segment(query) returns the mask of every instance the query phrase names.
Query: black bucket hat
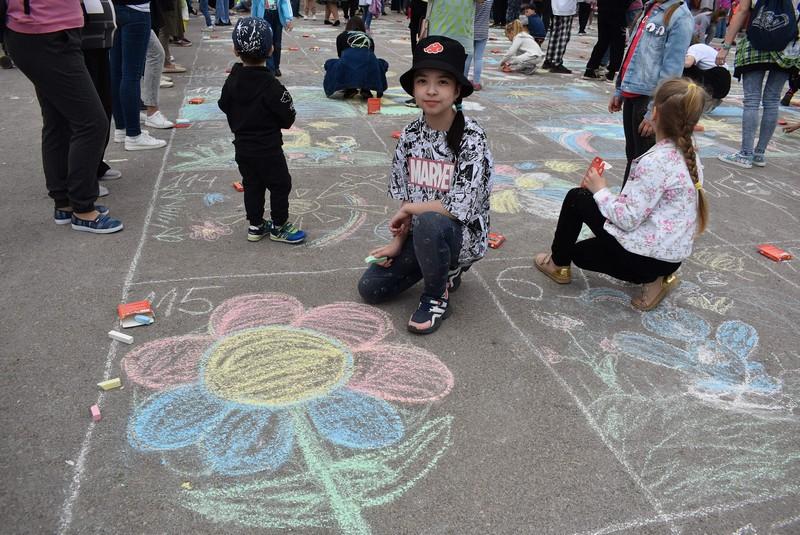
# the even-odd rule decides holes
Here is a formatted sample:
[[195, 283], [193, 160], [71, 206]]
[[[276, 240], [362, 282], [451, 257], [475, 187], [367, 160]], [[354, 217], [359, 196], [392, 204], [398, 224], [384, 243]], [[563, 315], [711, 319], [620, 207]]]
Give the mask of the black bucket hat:
[[445, 36], [429, 36], [419, 41], [414, 51], [412, 67], [400, 77], [401, 86], [409, 95], [413, 96], [414, 75], [417, 70], [428, 69], [434, 69], [446, 72], [454, 77], [461, 87], [460, 98], [464, 98], [470, 95], [474, 90], [472, 85], [463, 73], [466, 59], [465, 49], [459, 42]]

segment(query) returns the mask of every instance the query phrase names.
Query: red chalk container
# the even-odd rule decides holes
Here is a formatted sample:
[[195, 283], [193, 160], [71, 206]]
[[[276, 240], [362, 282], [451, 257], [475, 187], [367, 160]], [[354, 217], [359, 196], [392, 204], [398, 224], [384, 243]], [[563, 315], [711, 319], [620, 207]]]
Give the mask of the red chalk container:
[[381, 105], [381, 98], [369, 98], [367, 101], [367, 110], [368, 114], [376, 114], [380, 113]]
[[399, 139], [401, 136], [402, 132], [398, 130], [399, 131], [393, 131], [391, 134], [392, 137], [396, 139]]

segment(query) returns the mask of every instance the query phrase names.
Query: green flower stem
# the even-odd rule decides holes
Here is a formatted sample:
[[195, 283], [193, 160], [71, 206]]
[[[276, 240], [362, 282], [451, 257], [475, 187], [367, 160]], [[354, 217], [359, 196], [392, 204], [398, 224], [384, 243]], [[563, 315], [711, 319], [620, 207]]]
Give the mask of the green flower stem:
[[318, 438], [317, 432], [312, 426], [304, 410], [300, 409], [291, 410], [298, 445], [304, 457], [305, 462], [311, 474], [319, 480], [325, 490], [335, 517], [342, 532], [348, 535], [368, 535], [372, 532], [361, 513], [361, 507], [357, 504], [345, 493], [340, 490], [335, 479], [336, 475], [330, 471], [331, 459]]

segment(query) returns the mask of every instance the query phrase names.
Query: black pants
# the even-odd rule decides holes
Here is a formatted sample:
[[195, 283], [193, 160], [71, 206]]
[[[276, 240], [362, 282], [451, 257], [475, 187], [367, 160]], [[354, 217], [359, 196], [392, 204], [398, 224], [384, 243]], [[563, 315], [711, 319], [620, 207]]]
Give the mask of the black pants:
[[731, 83], [731, 74], [726, 68], [717, 66], [709, 69], [700, 69], [696, 64], [691, 67], [685, 68], [683, 72], [683, 76], [690, 78], [703, 86], [713, 99], [723, 99], [728, 95]]
[[[104, 148], [108, 145], [112, 108], [111, 83], [109, 49], [84, 49], [83, 51], [85, 64], [105, 111], [107, 117], [105, 143]], [[102, 177], [110, 167], [103, 160], [102, 154], [98, 165], [97, 178]]]
[[411, 12], [409, 25], [412, 53], [413, 54], [416, 48], [418, 34], [419, 34], [421, 22], [425, 17], [428, 4], [420, 0], [412, 0], [411, 7]]
[[436, 299], [440, 298], [446, 290], [448, 271], [458, 266], [458, 258], [462, 242], [462, 224], [444, 215], [434, 212], [427, 212], [414, 218], [414, 225], [411, 233], [407, 238], [400, 253], [387, 268], [372, 264], [359, 280], [358, 291], [365, 302], [373, 304], [387, 300], [405, 291], [424, 278], [423, 294]]
[[507, 22], [507, 0], [495, 0], [492, 7], [492, 17], [494, 24], [506, 26]]
[[601, 16], [598, 21], [598, 39], [593, 49], [589, 60], [586, 67], [587, 71], [594, 71], [599, 67], [606, 50], [610, 48], [610, 54], [608, 70], [612, 77], [620, 68], [622, 61], [624, 52], [626, 35], [626, 30], [625, 26], [620, 26], [613, 23], [606, 23]]
[[288, 198], [292, 188], [291, 179], [285, 157], [282, 151], [272, 155], [256, 156], [246, 156], [236, 155], [236, 161], [241, 175], [244, 188], [244, 202], [248, 221], [251, 225], [258, 226], [264, 221], [265, 197], [268, 189], [270, 193], [270, 216], [274, 225], [281, 226], [288, 220], [289, 210], [289, 202]]
[[[569, 266], [571, 262], [583, 269], [607, 274], [621, 280], [639, 284], [653, 282], [660, 276], [670, 275], [679, 268], [680, 263], [667, 262], [629, 252], [620, 245], [618, 241], [604, 229], [605, 218], [600, 211], [591, 192], [582, 188], [574, 188], [568, 192], [563, 202], [551, 249], [553, 262], [560, 266]], [[575, 243], [584, 223], [591, 229], [595, 237]]]
[[632, 98], [623, 98], [623, 123], [625, 138], [625, 146], [627, 163], [622, 186], [627, 182], [633, 160], [637, 158], [649, 150], [655, 143], [655, 135], [644, 137], [639, 134], [639, 127], [646, 113], [650, 98], [649, 96], [641, 96]]
[[579, 2], [577, 6], [578, 10], [579, 29], [579, 33], [584, 33], [587, 25], [592, 11], [591, 4], [586, 2]]
[[356, 15], [358, 10], [358, 0], [347, 0], [342, 3], [342, 7], [344, 18], [348, 19]]
[[43, 34], [21, 34], [6, 28], [4, 38], [12, 59], [17, 66], [34, 85], [42, 113], [43, 122], [42, 137], [42, 157], [47, 189], [57, 208], [72, 207], [75, 212], [88, 212], [93, 210], [98, 191], [97, 166], [103, 155], [108, 128], [108, 121], [101, 102], [86, 67], [81, 49], [81, 29], [75, 29]]

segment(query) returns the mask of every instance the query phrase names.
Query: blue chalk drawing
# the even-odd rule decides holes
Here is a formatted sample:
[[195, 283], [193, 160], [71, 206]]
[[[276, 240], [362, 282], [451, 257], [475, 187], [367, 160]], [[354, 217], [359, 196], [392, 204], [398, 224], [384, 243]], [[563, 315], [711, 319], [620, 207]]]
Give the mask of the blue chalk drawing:
[[331, 442], [338, 445], [359, 449], [368, 449], [384, 447], [398, 441], [404, 434], [403, 425], [396, 410], [386, 401], [346, 390], [341, 390], [312, 403], [309, 407], [308, 412], [317, 429]]
[[215, 192], [206, 194], [203, 198], [203, 202], [206, 207], [210, 207], [225, 201], [225, 197], [223, 194]]

